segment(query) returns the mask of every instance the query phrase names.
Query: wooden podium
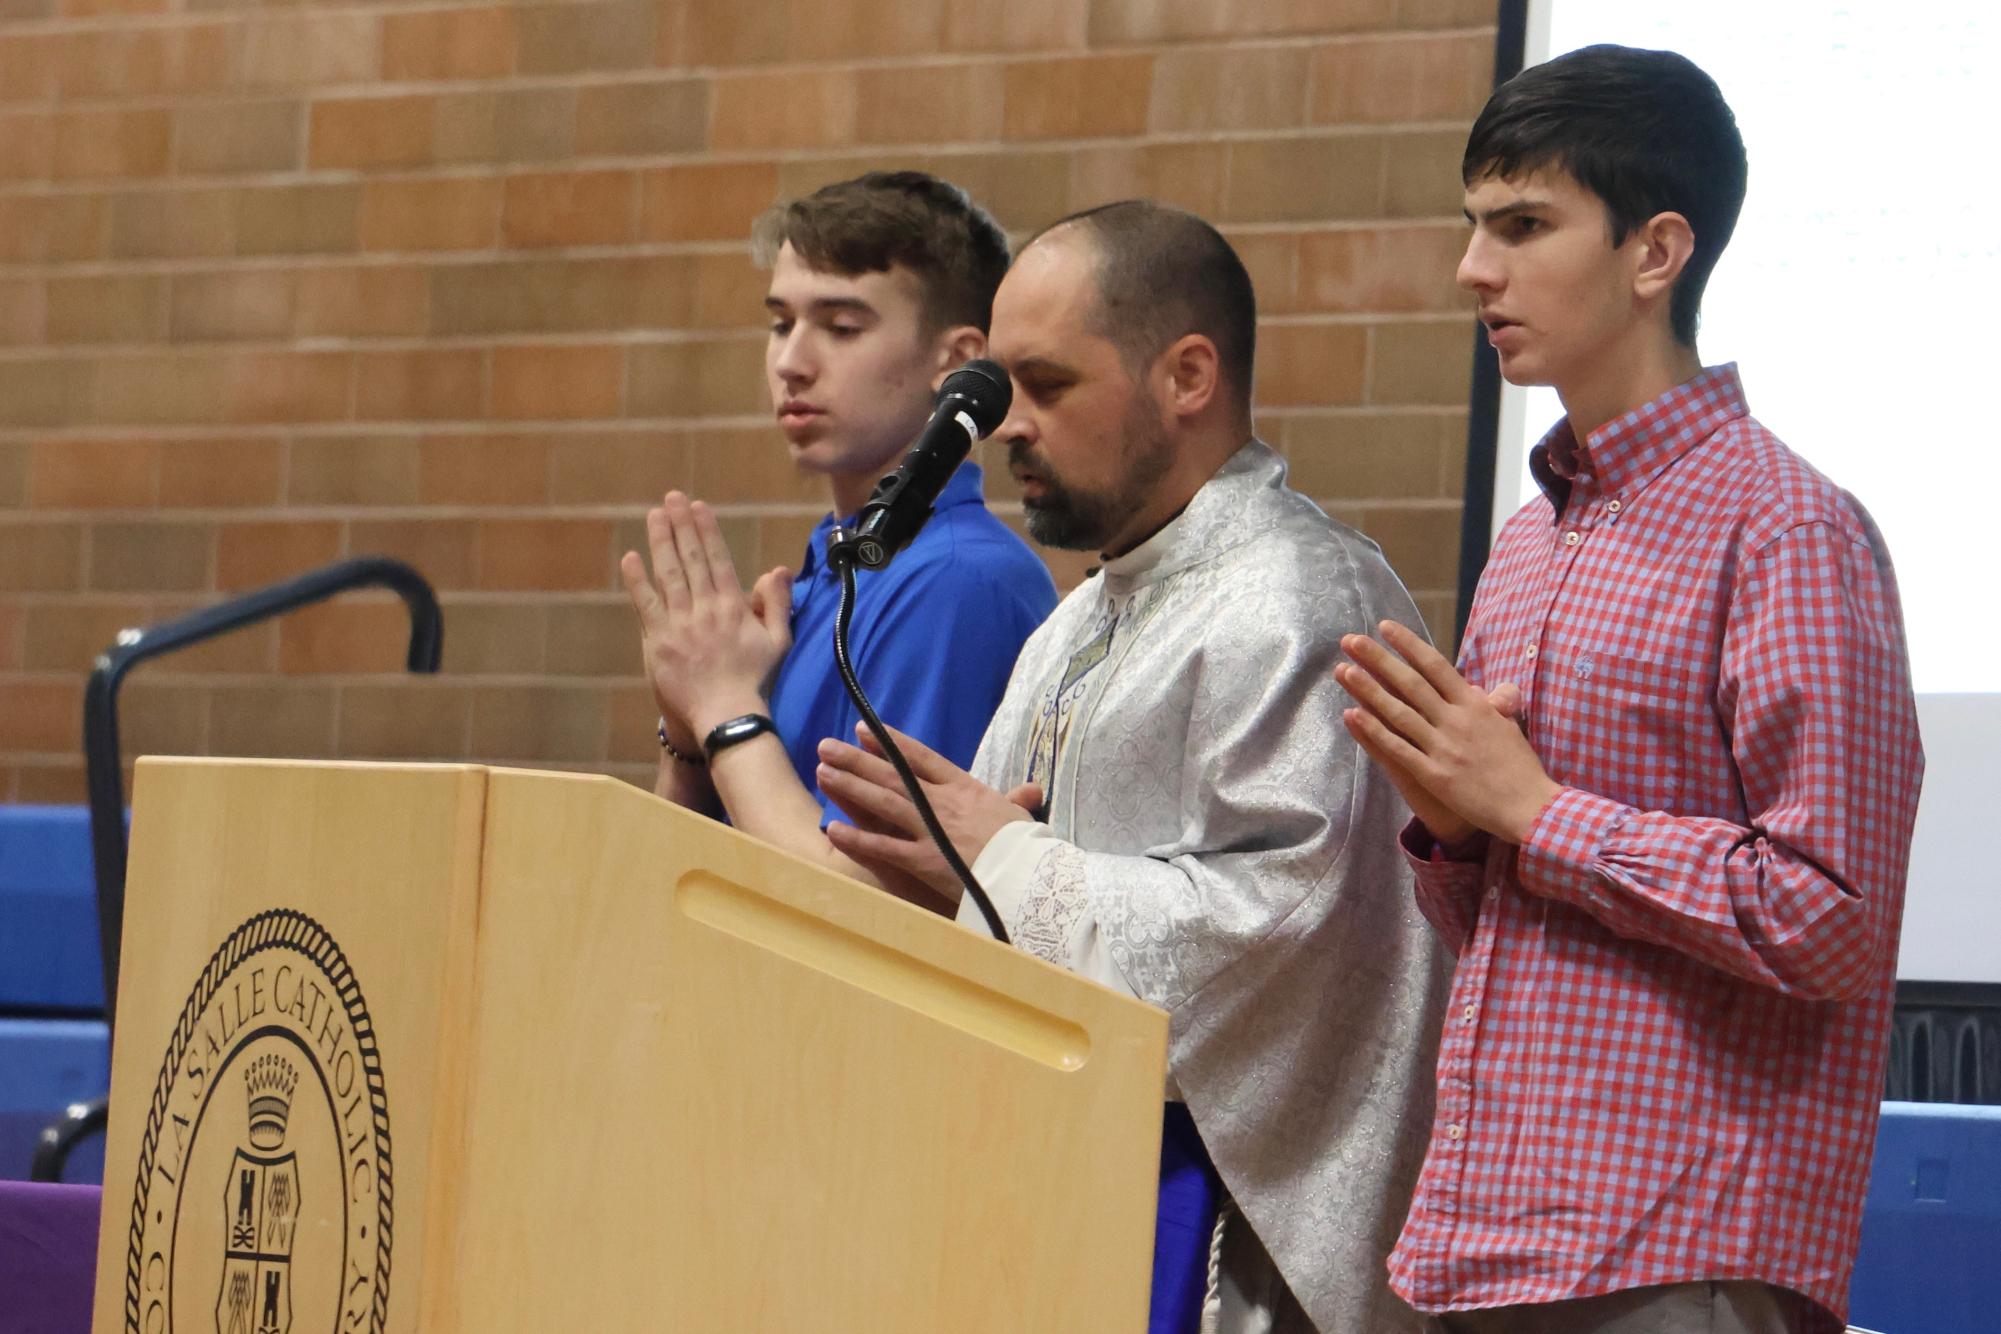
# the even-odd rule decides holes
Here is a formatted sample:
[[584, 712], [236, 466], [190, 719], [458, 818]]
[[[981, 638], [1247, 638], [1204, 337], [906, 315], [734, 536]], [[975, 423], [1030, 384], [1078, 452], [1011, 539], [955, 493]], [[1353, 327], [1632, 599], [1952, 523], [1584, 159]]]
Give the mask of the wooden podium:
[[870, 1331], [1106, 1334], [1145, 1327], [1167, 1026], [1165, 1015], [607, 778], [476, 767], [146, 759], [138, 763], [94, 1329], [279, 1334], [289, 1331]]

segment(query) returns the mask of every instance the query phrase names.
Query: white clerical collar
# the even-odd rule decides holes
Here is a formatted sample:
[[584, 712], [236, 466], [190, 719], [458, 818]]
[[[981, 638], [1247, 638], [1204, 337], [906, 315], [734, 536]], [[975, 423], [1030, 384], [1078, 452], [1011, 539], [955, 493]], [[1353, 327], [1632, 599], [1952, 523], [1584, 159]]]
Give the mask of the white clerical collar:
[[1220, 554], [1248, 535], [1237, 521], [1254, 493], [1283, 485], [1285, 466], [1282, 458], [1255, 437], [1234, 453], [1200, 489], [1181, 513], [1132, 550], [1106, 561], [1102, 567], [1108, 592], [1117, 595]]

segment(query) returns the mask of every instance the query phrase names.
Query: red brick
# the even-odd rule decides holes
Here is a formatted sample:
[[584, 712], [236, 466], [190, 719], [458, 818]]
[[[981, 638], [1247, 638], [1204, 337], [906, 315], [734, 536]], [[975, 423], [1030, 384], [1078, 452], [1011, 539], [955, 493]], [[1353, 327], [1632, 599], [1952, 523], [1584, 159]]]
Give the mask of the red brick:
[[638, 83], [593, 84], [576, 92], [574, 146], [577, 156], [626, 156], [697, 152], [706, 146], [710, 97], [707, 80], [676, 78]]
[[441, 505], [500, 505], [541, 506], [549, 501], [550, 444], [546, 435], [438, 435], [422, 440], [419, 453], [419, 497], [422, 503]]
[[260, 269], [220, 273], [176, 275], [173, 279], [170, 336], [175, 341], [281, 338], [291, 332], [294, 317], [295, 275], [282, 269]]
[[283, 443], [274, 437], [256, 437], [175, 439], [161, 442], [159, 500], [161, 506], [196, 508], [273, 506], [279, 502], [284, 458]]
[[1378, 325], [1371, 330], [1372, 343], [1368, 401], [1383, 404], [1413, 403], [1452, 406], [1468, 401], [1475, 332], [1470, 320]]
[[414, 436], [380, 436], [295, 439], [291, 444], [287, 502], [294, 506], [387, 506], [413, 503], [417, 490], [417, 444]]
[[136, 258], [218, 256], [231, 254], [236, 244], [237, 192], [223, 189], [202, 189], [182, 191], [153, 191], [112, 196], [109, 202], [108, 248], [113, 258]]
[[72, 112], [58, 116], [55, 125], [55, 145], [52, 172], [57, 179], [125, 178], [163, 176], [168, 169], [172, 130], [172, 114], [158, 109]]
[[347, 253], [355, 250], [361, 189], [351, 182], [243, 190], [235, 201], [235, 251], [245, 255]]
[[418, 267], [371, 265], [358, 267], [304, 269], [299, 271], [296, 301], [296, 332], [303, 336], [328, 335], [357, 336], [416, 335], [428, 329], [429, 291], [427, 270]]
[[853, 142], [857, 109], [857, 80], [853, 69], [827, 69], [776, 73], [731, 74], [715, 79], [714, 110], [710, 131], [711, 147], [718, 151], [746, 151], [837, 146]]
[[261, 587], [331, 563], [341, 556], [342, 530], [339, 522], [315, 522], [291, 518], [282, 520], [224, 524], [219, 528], [215, 582], [218, 590], [235, 591]]
[[1315, 51], [1312, 66], [1312, 119], [1319, 123], [1454, 120], [1472, 121], [1492, 90], [1494, 53], [1491, 33], [1423, 38], [1367, 39], [1331, 44]]
[[286, 171], [300, 166], [303, 107], [298, 101], [207, 103], [183, 107], [175, 112], [175, 172], [192, 175]]
[[1304, 123], [1307, 52], [1295, 47], [1255, 47], [1244, 49], [1180, 49], [1163, 52], [1155, 61], [1149, 119], [1150, 129], [1159, 132], [1246, 130], [1290, 127]]
[[635, 346], [631, 351], [630, 415], [637, 417], [700, 417], [756, 414], [768, 418], [771, 407], [763, 381], [765, 339], [755, 338]]
[[[31, 606], [21, 618], [19, 641], [19, 664], [31, 671], [89, 672], [97, 654], [113, 644], [121, 630], [145, 624], [153, 618], [145, 600], [135, 598], [109, 601], [98, 599], [79, 603], [43, 602]], [[6, 660], [4, 645], [0, 645], [0, 661]]]
[[311, 107], [309, 164], [315, 168], [365, 168], [421, 165], [431, 160], [436, 98], [424, 96], [395, 97], [317, 102]]
[[165, 333], [168, 304], [168, 280], [154, 275], [119, 274], [52, 278], [47, 287], [46, 337], [50, 343], [136, 343], [156, 341]]
[[1208, 219], [1221, 217], [1229, 165], [1227, 143], [1189, 143], [1120, 144], [1080, 149], [1071, 160], [1065, 209], [1082, 209], [1126, 198], [1145, 197], [1189, 210]]
[[341, 13], [254, 14], [241, 24], [242, 82], [250, 88], [299, 87], [318, 89], [373, 82], [379, 74], [382, 41], [380, 18], [369, 12], [352, 11]]
[[57, 681], [13, 680], [0, 693], [0, 752], [53, 752], [73, 750], [78, 746], [81, 728], [82, 680], [74, 678]]
[[104, 26], [72, 32], [62, 38], [57, 76], [63, 99], [152, 97], [221, 91], [231, 87], [236, 77], [232, 24], [205, 23], [171, 27]]
[[786, 36], [794, 6], [789, 0], [739, 0], [729, 5], [695, 4], [685, 6], [678, 23], [660, 22], [656, 38], [656, 63], [665, 66], [682, 65], [728, 67], [769, 63], [785, 58], [787, 47]]
[[801, 61], [852, 61], [929, 55], [940, 50], [943, 38], [944, 0], [814, 0], [814, 4], [794, 5], [786, 32], [787, 58]]
[[1114, 55], [1013, 62], [1004, 68], [1004, 135], [1009, 140], [1080, 138], [1143, 134], [1147, 126], [1154, 58], [1146, 55]]
[[635, 215], [635, 176], [630, 171], [552, 173], [510, 176], [506, 182], [501, 224], [502, 242], [511, 247], [598, 245], [629, 241], [633, 236]]
[[348, 685], [342, 689], [336, 742], [338, 755], [350, 758], [421, 760], [461, 759], [466, 753], [470, 704], [467, 689], [417, 677], [383, 685]]
[[733, 162], [678, 165], [647, 172], [641, 181], [641, 239], [651, 241], [746, 239], [754, 219], [777, 199], [779, 171], [773, 162]]
[[46, 180], [51, 174], [56, 137], [54, 119], [42, 111], [0, 115], [0, 180]]
[[435, 587], [459, 589], [472, 586], [479, 535], [475, 524], [461, 520], [428, 519], [424, 520], [356, 520], [351, 524], [348, 547], [350, 555], [379, 554], [402, 560], [417, 568]]
[[497, 419], [524, 420], [615, 417], [619, 414], [623, 376], [623, 351], [616, 346], [513, 346], [494, 349], [490, 414]]
[[855, 138], [862, 143], [926, 143], [998, 140], [1002, 125], [1003, 77], [996, 65], [941, 64], [925, 66], [902, 65], [862, 69], [858, 75]]
[[[211, 754], [283, 758], [322, 759], [334, 754], [335, 687], [297, 683], [244, 682], [217, 691], [209, 741]], [[279, 628], [290, 629], [289, 619]]]
[[953, 52], [987, 52], [1076, 51], [1086, 45], [1090, 7], [1071, 0], [1015, 0], [999, 7], [981, 0], [946, 0], [942, 47]]
[[0, 525], [0, 592], [56, 592], [81, 588], [84, 528], [80, 524], [69, 522]]
[[608, 3], [584, 3], [568, 0], [564, 3], [521, 6], [515, 17], [520, 32], [517, 66], [523, 74], [567, 74], [638, 68], [651, 64], [655, 42], [654, 25], [655, 7], [646, 0], [612, 0]]
[[1260, 327], [1255, 400], [1262, 407], [1357, 403], [1361, 401], [1367, 350], [1367, 331], [1362, 325], [1291, 323]]
[[1392, 498], [1442, 498], [1457, 495], [1465, 463], [1466, 420], [1464, 412], [1418, 413], [1399, 411], [1392, 413], [1345, 413], [1291, 417], [1283, 424], [1282, 443], [1290, 465], [1289, 482], [1306, 495], [1328, 502]]
[[150, 507], [157, 498], [159, 448], [150, 440], [112, 439], [57, 439], [37, 441], [32, 451], [30, 504], [40, 508], [129, 509]]
[[671, 488], [687, 489], [695, 472], [697, 456], [709, 449], [731, 449], [739, 431], [703, 430], [698, 436], [684, 431], [629, 431], [562, 434], [550, 439], [550, 502], [558, 505], [615, 504], [644, 508]]
[[1339, 136], [1235, 141], [1229, 145], [1229, 175], [1222, 219], [1229, 221], [1323, 221], [1377, 216], [1380, 202], [1385, 150], [1383, 140], [1376, 136]]
[[91, 527], [87, 585], [92, 589], [122, 592], [151, 592], [201, 590], [209, 587], [215, 533], [212, 524], [149, 520], [145, 521], [99, 521]]
[[384, 79], [396, 81], [456, 80], [493, 78], [514, 72], [517, 52], [516, 10], [509, 7], [433, 11], [390, 15], [384, 18], [381, 61]]
[[363, 249], [399, 251], [488, 249], [498, 234], [501, 194], [501, 184], [492, 178], [458, 177], [434, 179], [369, 181], [363, 188], [358, 236]]
[[233, 357], [225, 363], [223, 392], [226, 417], [235, 422], [302, 422], [340, 420], [346, 417], [353, 364], [347, 353], [252, 353]]
[[548, 519], [493, 519], [479, 522], [479, 562], [478, 587], [486, 590], [598, 590], [611, 588], [615, 572], [611, 551], [611, 524], [604, 520]]
[[0, 101], [11, 103], [44, 104], [50, 101], [56, 86], [57, 61], [54, 57], [60, 37], [38, 34], [0, 36]]
[[91, 415], [98, 423], [140, 425], [223, 421], [226, 408], [224, 400], [225, 372], [221, 359], [207, 354], [167, 355], [147, 354], [104, 359], [95, 369]]
[[1314, 233], [1302, 238], [1300, 288], [1304, 304], [1311, 308], [1349, 312], [1422, 312], [1470, 308], [1469, 298], [1458, 288], [1454, 274], [1467, 238], [1463, 228], [1418, 226]]
[[428, 348], [412, 351], [366, 352], [356, 355], [356, 420], [441, 420], [477, 418], [483, 398], [487, 356], [480, 349]]
[[351, 597], [302, 609], [280, 622], [279, 670], [288, 675], [332, 673], [394, 673], [405, 668], [410, 619], [400, 600], [369, 597]]
[[486, 686], [473, 690], [471, 754], [489, 762], [595, 761], [604, 758], [607, 735], [607, 698], [599, 686], [541, 685], [533, 686]]
[[770, 276], [742, 253], [722, 252], [693, 255], [692, 303], [685, 320], [688, 328], [699, 330], [764, 330], [768, 322], [763, 302]]

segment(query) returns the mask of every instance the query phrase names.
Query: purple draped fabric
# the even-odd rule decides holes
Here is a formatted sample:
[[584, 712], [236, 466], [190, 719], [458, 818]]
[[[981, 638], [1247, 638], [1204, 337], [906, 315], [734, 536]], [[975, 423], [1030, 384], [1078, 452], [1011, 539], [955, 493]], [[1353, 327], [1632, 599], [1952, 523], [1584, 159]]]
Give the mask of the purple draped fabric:
[[102, 1192], [99, 1186], [0, 1181], [0, 1316], [0, 1334], [89, 1334]]

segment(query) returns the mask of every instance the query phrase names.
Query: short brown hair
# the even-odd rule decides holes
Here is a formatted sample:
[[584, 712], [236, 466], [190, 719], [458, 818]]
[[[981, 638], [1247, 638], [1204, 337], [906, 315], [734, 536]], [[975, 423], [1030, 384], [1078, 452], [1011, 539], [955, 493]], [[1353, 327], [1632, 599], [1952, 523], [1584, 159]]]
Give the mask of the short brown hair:
[[1010, 264], [1005, 232], [960, 188], [922, 171], [874, 172], [826, 186], [805, 197], [776, 205], [758, 218], [751, 233], [757, 262], [768, 267], [787, 242], [813, 269], [850, 276], [904, 266], [916, 276], [922, 289], [921, 311], [927, 333], [963, 324], [988, 329], [994, 293]]
[[1215, 344], [1222, 377], [1246, 410], [1252, 397], [1257, 315], [1253, 283], [1237, 252], [1211, 224], [1193, 214], [1146, 199], [1128, 199], [1074, 213], [1044, 228], [1029, 244], [1057, 232], [1075, 229], [1088, 239], [1096, 251], [1096, 299], [1091, 321], [1099, 334], [1119, 346], [1130, 368], [1145, 368], [1176, 340], [1190, 333], [1202, 334]]

